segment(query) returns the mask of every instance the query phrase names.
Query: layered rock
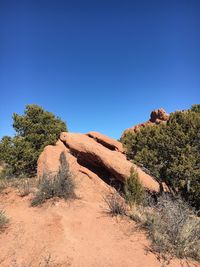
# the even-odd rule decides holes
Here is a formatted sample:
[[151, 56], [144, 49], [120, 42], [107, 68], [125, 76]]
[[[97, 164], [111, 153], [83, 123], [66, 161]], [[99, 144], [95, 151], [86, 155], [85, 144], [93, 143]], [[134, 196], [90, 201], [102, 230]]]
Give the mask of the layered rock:
[[121, 153], [125, 153], [122, 143], [115, 140], [107, 136], [97, 132], [92, 131], [94, 132], [90, 132], [86, 135], [94, 139], [99, 143], [111, 150], [115, 150], [121, 152]]
[[[54, 173], [58, 171], [60, 166], [59, 158], [61, 153], [64, 152], [71, 171], [76, 177], [81, 173], [86, 175], [95, 180], [98, 177], [102, 179], [108, 183], [113, 180], [119, 181], [123, 184], [129, 176], [133, 164], [127, 160], [120, 142], [96, 132], [92, 132], [85, 134], [63, 132], [55, 146], [47, 146], [41, 154], [38, 160], [38, 177], [41, 177], [46, 172]], [[158, 192], [160, 189], [158, 182], [154, 178], [147, 174], [138, 167], [134, 165], [138, 172], [141, 183], [149, 190]]]
[[169, 114], [167, 114], [165, 110], [163, 108], [159, 108], [161, 109], [153, 110], [150, 115], [150, 119], [149, 120], [145, 122], [131, 127], [127, 129], [122, 133], [122, 137], [124, 137], [128, 132], [132, 132], [135, 133], [141, 130], [141, 128], [146, 127], [148, 125], [153, 125], [162, 123], [166, 123], [169, 119]]

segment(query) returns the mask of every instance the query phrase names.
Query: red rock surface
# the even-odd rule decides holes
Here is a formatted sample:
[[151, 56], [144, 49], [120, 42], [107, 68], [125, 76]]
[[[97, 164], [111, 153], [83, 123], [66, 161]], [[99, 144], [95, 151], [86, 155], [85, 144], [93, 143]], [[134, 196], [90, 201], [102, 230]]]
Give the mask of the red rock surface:
[[[47, 146], [41, 154], [38, 160], [38, 177], [41, 177], [46, 170], [51, 173], [58, 171], [60, 164], [59, 160], [61, 152], [64, 152], [69, 165], [70, 171], [77, 176], [80, 172], [93, 178], [98, 176], [108, 181], [108, 182], [114, 179], [124, 183], [130, 173], [130, 171], [133, 164], [127, 160], [125, 155], [119, 151], [119, 148], [122, 152], [121, 143], [108, 137], [109, 138], [97, 133], [93, 134], [93, 137], [84, 134], [63, 132], [60, 136], [60, 139], [55, 146]], [[160, 188], [158, 182], [154, 178], [142, 171], [139, 167], [135, 166], [137, 169], [141, 183], [149, 190], [158, 192]], [[97, 138], [105, 141], [103, 142], [98, 142]], [[115, 148], [118, 150], [113, 150]]]
[[122, 143], [119, 142], [107, 136], [97, 132], [92, 131], [94, 132], [90, 132], [86, 135], [94, 139], [99, 143], [103, 145], [109, 149], [111, 150], [115, 150], [123, 153], [125, 152], [123, 147]]

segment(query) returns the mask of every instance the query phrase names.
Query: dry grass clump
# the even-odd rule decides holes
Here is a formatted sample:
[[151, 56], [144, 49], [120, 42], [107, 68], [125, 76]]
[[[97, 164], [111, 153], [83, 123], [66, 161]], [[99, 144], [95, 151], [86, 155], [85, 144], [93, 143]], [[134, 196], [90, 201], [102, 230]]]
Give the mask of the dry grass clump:
[[41, 179], [38, 186], [38, 190], [35, 196], [32, 200], [31, 206], [35, 206], [39, 205], [43, 203], [48, 199], [50, 199], [56, 197], [67, 199], [74, 198], [75, 196], [75, 183], [73, 178], [72, 175], [69, 170], [69, 166], [66, 160], [64, 153], [61, 153], [60, 160], [60, 166], [61, 166], [58, 173], [53, 175], [47, 172], [44, 175]]
[[33, 178], [4, 178], [0, 179], [0, 193], [4, 192], [5, 189], [9, 188], [13, 188], [17, 189], [18, 193], [19, 196], [23, 197], [29, 195], [32, 191], [33, 189], [36, 185], [35, 181], [37, 181]]
[[0, 193], [4, 191], [8, 186], [7, 180], [5, 179], [0, 179]]
[[[40, 267], [51, 267], [55, 266], [54, 261], [52, 258], [51, 254], [49, 252], [49, 254], [42, 256], [40, 261], [39, 261], [37, 266]], [[22, 267], [34, 267], [36, 266], [34, 262], [33, 264], [33, 259], [32, 261], [24, 262], [20, 265]], [[12, 259], [12, 263], [11, 267], [19, 267], [19, 265], [16, 258], [14, 258]]]
[[108, 212], [113, 216], [121, 215], [125, 215], [126, 213], [126, 205], [124, 200], [117, 191], [114, 191], [104, 196], [103, 198], [108, 208]]
[[0, 161], [0, 193], [4, 191], [4, 189], [5, 189], [9, 186], [8, 179], [7, 180], [8, 176], [8, 171], [5, 166], [3, 162]]
[[18, 192], [19, 196], [24, 197], [28, 195], [32, 192], [32, 187], [31, 183], [30, 178], [26, 179], [21, 179], [21, 181], [17, 187], [18, 188]]
[[6, 213], [2, 210], [0, 210], [0, 230], [2, 230], [8, 222], [9, 221], [5, 214]]
[[200, 260], [200, 218], [196, 216], [195, 212], [184, 202], [180, 199], [176, 199], [164, 194], [158, 198], [157, 203], [153, 206], [146, 207], [138, 206], [140, 207], [135, 206], [132, 213], [131, 218], [140, 223], [147, 230], [152, 241], [152, 247], [153, 251], [158, 253], [163, 256], [169, 255], [173, 258], [175, 256], [179, 258], [192, 258], [196, 260]]

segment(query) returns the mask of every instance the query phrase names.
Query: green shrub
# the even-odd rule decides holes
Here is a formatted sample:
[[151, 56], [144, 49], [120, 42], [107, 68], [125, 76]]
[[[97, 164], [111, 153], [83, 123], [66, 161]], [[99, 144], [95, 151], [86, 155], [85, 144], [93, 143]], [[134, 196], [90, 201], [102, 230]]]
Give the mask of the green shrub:
[[200, 114], [200, 104], [194, 104], [193, 106], [192, 104], [191, 110], [195, 112], [199, 112]]
[[45, 173], [43, 177], [41, 179], [39, 183], [38, 190], [35, 196], [32, 201], [32, 206], [36, 206], [41, 204], [45, 202], [48, 198], [49, 199], [56, 197], [67, 199], [74, 198], [75, 196], [75, 183], [71, 173], [70, 173], [68, 164], [65, 157], [64, 152], [62, 152], [60, 158], [60, 168], [58, 173], [57, 174]]
[[179, 192], [181, 193], [183, 197], [198, 209], [200, 209], [200, 111], [200, 105], [193, 105], [190, 110], [180, 111], [170, 114], [170, 119], [166, 124], [150, 125], [144, 127], [137, 133], [128, 132], [121, 140], [126, 148], [128, 158], [132, 160], [137, 164], [149, 170], [152, 175], [156, 177], [158, 181], [166, 183], [174, 193]]
[[145, 193], [144, 189], [139, 179], [137, 171], [133, 168], [131, 170], [130, 176], [127, 180], [124, 186], [124, 192], [126, 201], [131, 205], [136, 204], [134, 203], [139, 204], [143, 201], [144, 197], [144, 193]]
[[37, 160], [41, 152], [45, 146], [51, 144], [55, 144], [59, 135], [63, 131], [67, 131], [65, 123], [51, 113], [36, 105], [27, 105], [25, 110], [24, 115], [21, 116], [15, 113], [14, 112], [13, 119], [13, 126], [17, 134], [12, 138], [8, 136], [3, 137], [0, 143], [0, 160], [4, 161], [8, 165], [9, 171], [12, 175], [19, 176], [19, 175], [28, 176], [33, 176], [36, 172]]

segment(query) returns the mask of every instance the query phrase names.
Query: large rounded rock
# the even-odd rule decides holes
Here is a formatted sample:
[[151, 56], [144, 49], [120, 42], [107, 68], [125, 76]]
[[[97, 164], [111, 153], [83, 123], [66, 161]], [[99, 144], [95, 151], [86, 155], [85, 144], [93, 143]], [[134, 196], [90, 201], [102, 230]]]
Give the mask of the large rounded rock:
[[[45, 147], [38, 160], [38, 165], [37, 172], [38, 178], [43, 177], [46, 173], [50, 177], [58, 172], [60, 167], [61, 167], [60, 158], [61, 153], [64, 153], [69, 166], [69, 170], [75, 177], [79, 177], [81, 175], [85, 175], [93, 180], [101, 179], [108, 183], [114, 180], [124, 183], [130, 175], [130, 171], [133, 166], [131, 162], [127, 160], [120, 143], [117, 141], [95, 132], [85, 134], [62, 132], [55, 146], [50, 145]], [[140, 180], [144, 187], [149, 190], [158, 192], [160, 189], [158, 182], [152, 177], [138, 167], [134, 165], [137, 170]]]
[[71, 172], [76, 175], [78, 172], [80, 168], [79, 164], [77, 163], [77, 159], [72, 155], [70, 154], [68, 149], [65, 147], [61, 141], [58, 141], [56, 145], [55, 146], [51, 145], [46, 146], [43, 151], [40, 155], [37, 164], [37, 176], [39, 179], [45, 175], [47, 175], [50, 177], [54, 176], [53, 175], [58, 173], [59, 169], [61, 166], [60, 159], [61, 153], [64, 153]]
[[[97, 142], [92, 138], [86, 135], [77, 133], [72, 133], [64, 132], [60, 134], [60, 139], [70, 151], [77, 159], [78, 163], [91, 170], [97, 174], [100, 174], [101, 171], [105, 173], [103, 174], [111, 177], [109, 178], [114, 178], [122, 182], [126, 181], [127, 177], [129, 177], [131, 168], [134, 165], [129, 161], [127, 160], [125, 155], [117, 151], [111, 150], [106, 147], [100, 143]], [[141, 183], [148, 189], [154, 191], [159, 191], [159, 186], [158, 182], [154, 180], [151, 176], [147, 174], [138, 167], [137, 169]]]

